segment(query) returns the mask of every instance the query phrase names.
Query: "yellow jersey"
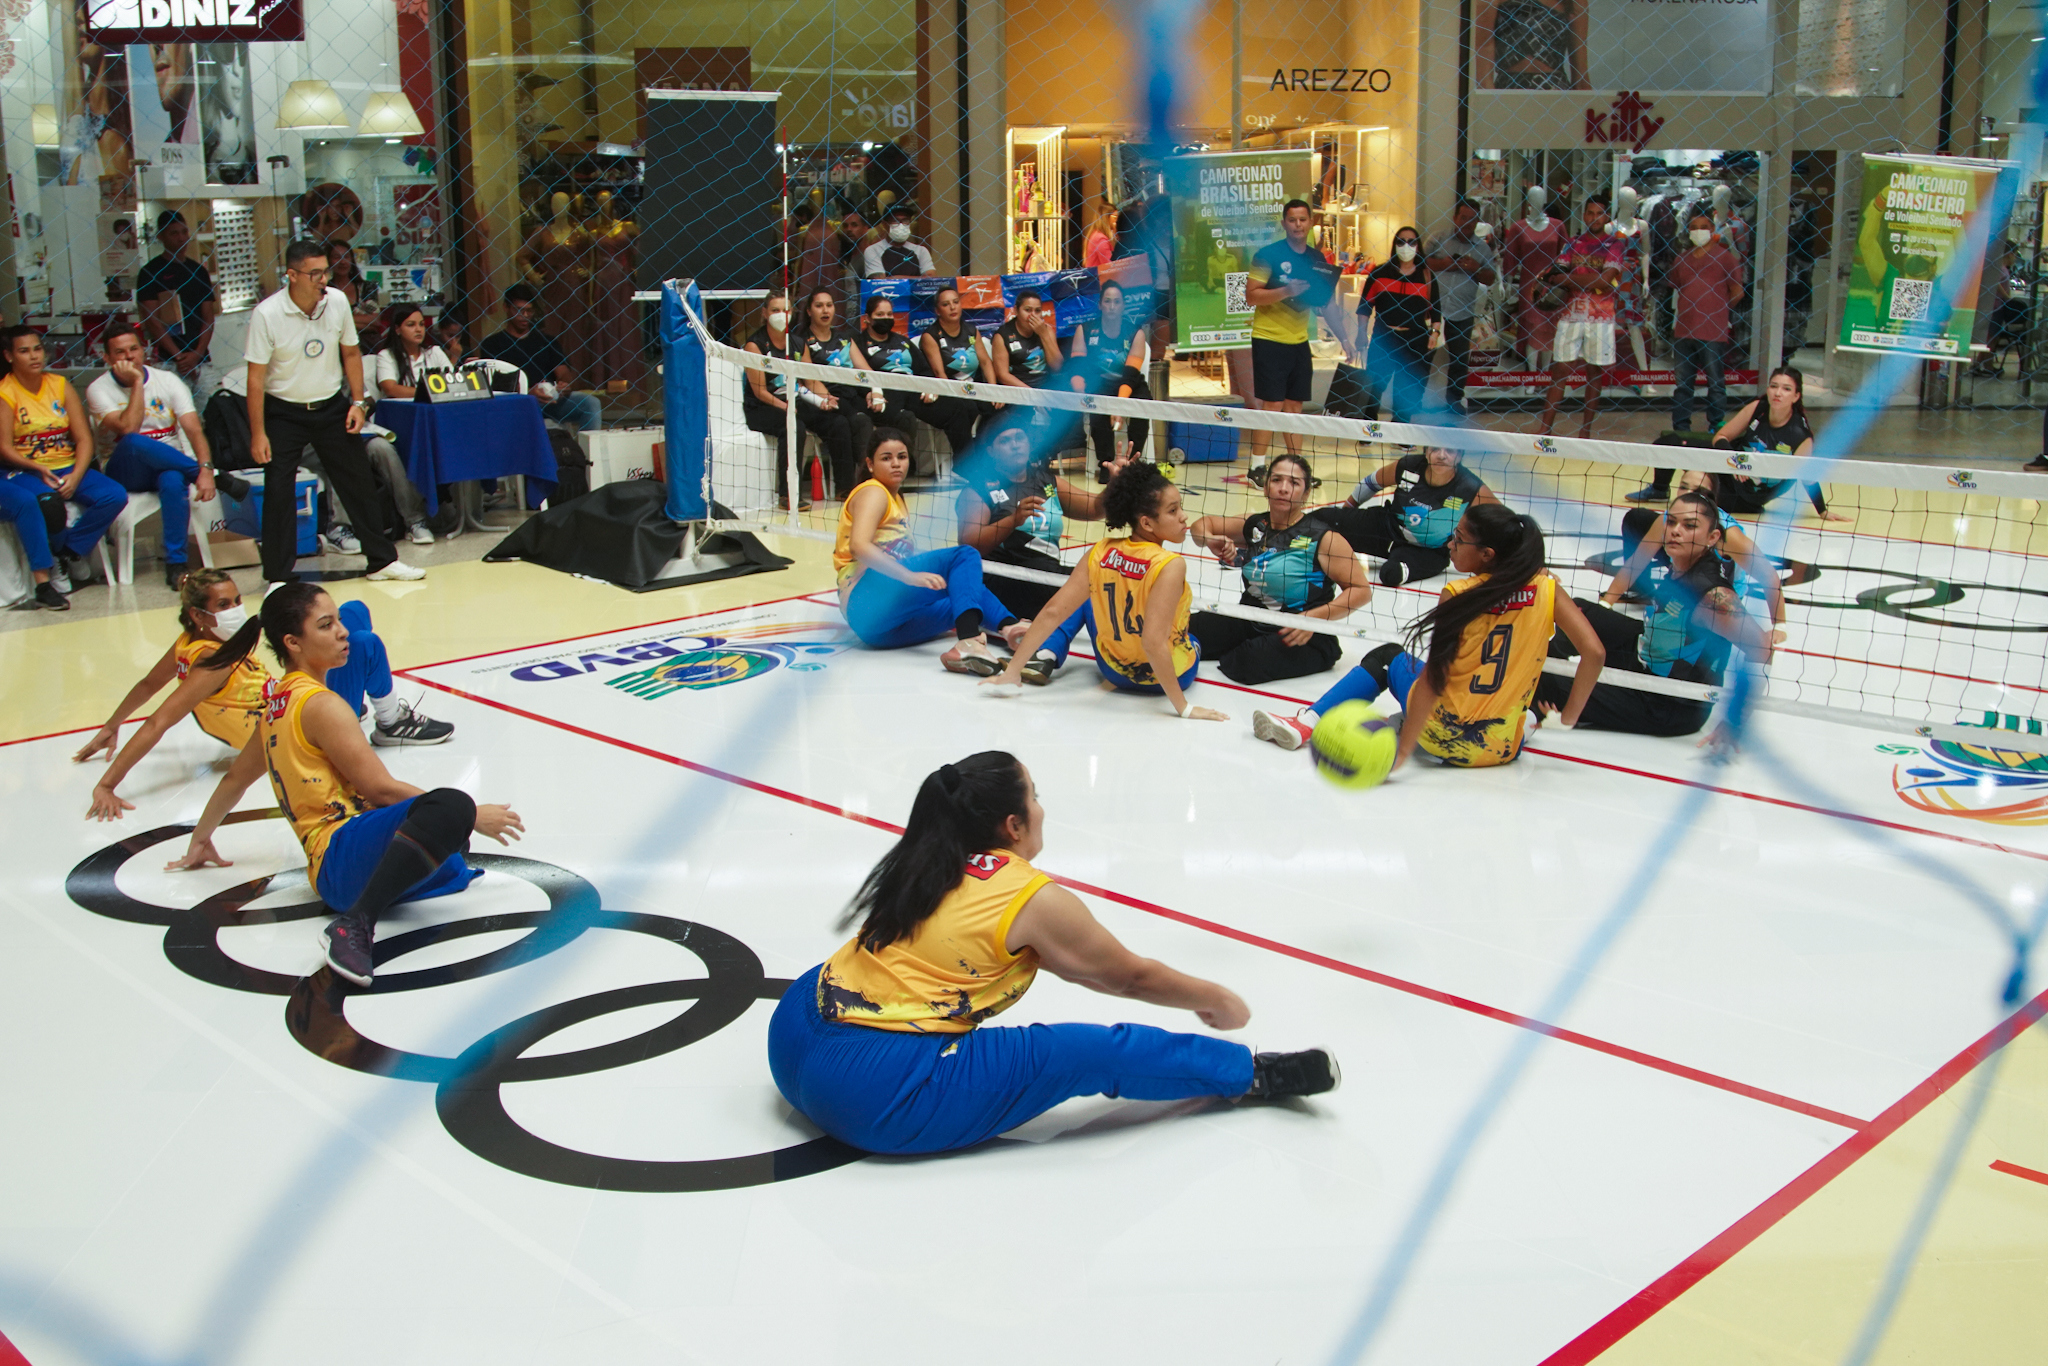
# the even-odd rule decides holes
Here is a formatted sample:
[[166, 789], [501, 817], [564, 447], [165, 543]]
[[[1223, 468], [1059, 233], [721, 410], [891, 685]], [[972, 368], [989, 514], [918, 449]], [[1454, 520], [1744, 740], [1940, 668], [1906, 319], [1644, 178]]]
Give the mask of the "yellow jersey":
[[[255, 731], [263, 705], [263, 689], [270, 676], [256, 660], [253, 651], [233, 667], [213, 674], [221, 680], [219, 687], [193, 710], [193, 719], [207, 734], [237, 749], [244, 748]], [[184, 631], [173, 646], [178, 679], [182, 683], [197, 664], [221, 647], [218, 641]]]
[[875, 952], [862, 947], [858, 937], [841, 947], [822, 967], [818, 981], [818, 1008], [824, 1019], [901, 1032], [964, 1033], [1015, 1003], [1033, 983], [1040, 959], [1033, 948], [1010, 954], [1005, 940], [1019, 911], [1050, 879], [1011, 851], [993, 851], [971, 855], [962, 880], [909, 935]]
[[31, 393], [10, 373], [0, 380], [0, 399], [13, 409], [14, 423], [13, 441], [18, 455], [54, 472], [68, 469], [76, 459], [65, 381], [58, 375], [46, 373], [39, 388]]
[[[1159, 544], [1134, 538], [1103, 540], [1087, 552], [1083, 561], [1088, 573], [1093, 621], [1092, 636], [1099, 658], [1117, 673], [1137, 685], [1158, 685], [1141, 639], [1149, 606], [1149, 594], [1163, 569], [1181, 556]], [[1196, 659], [1196, 647], [1188, 629], [1192, 594], [1185, 579], [1175, 613], [1171, 643], [1172, 665], [1176, 677], [1183, 676]]]
[[327, 756], [304, 735], [302, 721], [304, 707], [313, 696], [330, 691], [305, 673], [294, 670], [281, 679], [266, 679], [262, 688], [263, 707], [258, 727], [275, 797], [307, 854], [309, 880], [317, 885], [321, 862], [335, 832], [348, 820], [372, 808], [333, 767]]
[[[1555, 579], [1543, 572], [1502, 604], [1466, 626], [1443, 692], [1418, 741], [1419, 747], [1448, 764], [1466, 767], [1493, 766], [1510, 762], [1519, 755], [1527, 709], [1535, 691], [1554, 630]], [[1445, 597], [1472, 589], [1485, 580], [1482, 574], [1446, 586]]]
[[849, 588], [865, 567], [855, 557], [851, 543], [852, 518], [851, 508], [856, 496], [870, 485], [883, 491], [888, 499], [885, 513], [873, 536], [876, 546], [900, 562], [915, 553], [908, 524], [907, 507], [900, 497], [878, 481], [870, 479], [857, 486], [846, 498], [840, 511], [833, 560], [840, 589]]

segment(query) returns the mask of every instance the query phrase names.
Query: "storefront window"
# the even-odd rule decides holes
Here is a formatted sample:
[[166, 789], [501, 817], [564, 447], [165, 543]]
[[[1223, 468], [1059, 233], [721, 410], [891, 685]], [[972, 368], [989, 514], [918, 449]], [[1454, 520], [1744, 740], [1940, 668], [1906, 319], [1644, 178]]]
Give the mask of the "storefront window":
[[1797, 94], [1836, 97], [1876, 96], [1895, 97], [1901, 94], [1905, 59], [1905, 0], [1800, 0], [1797, 69]]

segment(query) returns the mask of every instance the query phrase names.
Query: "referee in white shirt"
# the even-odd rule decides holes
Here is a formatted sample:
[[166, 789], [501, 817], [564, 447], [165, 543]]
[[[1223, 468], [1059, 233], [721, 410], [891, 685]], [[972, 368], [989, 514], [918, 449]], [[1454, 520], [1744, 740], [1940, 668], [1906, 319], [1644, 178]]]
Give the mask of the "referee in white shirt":
[[286, 248], [287, 287], [261, 301], [251, 312], [244, 353], [248, 368], [247, 403], [252, 459], [265, 469], [261, 548], [265, 579], [272, 583], [291, 582], [296, 558], [295, 488], [299, 453], [311, 445], [361, 542], [370, 580], [418, 580], [426, 571], [397, 560], [395, 547], [384, 531], [375, 482], [359, 433], [365, 419], [363, 367], [356, 332], [347, 296], [325, 285], [329, 273], [325, 245], [315, 240], [297, 239]]

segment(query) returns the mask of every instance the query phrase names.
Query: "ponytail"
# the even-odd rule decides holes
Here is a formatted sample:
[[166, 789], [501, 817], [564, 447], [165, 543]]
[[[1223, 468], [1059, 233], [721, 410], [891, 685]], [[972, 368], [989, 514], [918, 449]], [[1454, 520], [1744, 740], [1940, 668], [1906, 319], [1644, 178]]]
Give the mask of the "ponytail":
[[869, 873], [849, 907], [848, 918], [864, 916], [856, 939], [872, 953], [911, 935], [964, 878], [968, 859], [976, 853], [1007, 848], [1011, 842], [1006, 826], [1011, 815], [1028, 822], [1028, 794], [1021, 764], [1008, 752], [986, 751], [940, 767], [923, 780], [915, 799], [902, 837]]
[[259, 612], [251, 617], [235, 634], [210, 654], [197, 662], [198, 666], [211, 671], [238, 666], [253, 650], [260, 634], [280, 664], [291, 667], [283, 642], [285, 637], [300, 634], [316, 600], [326, 594], [320, 584], [302, 581], [280, 585], [264, 598]]
[[1432, 688], [1441, 691], [1448, 685], [1448, 670], [1460, 650], [1466, 626], [1507, 603], [1545, 569], [1545, 547], [1542, 532], [1533, 517], [1515, 513], [1495, 502], [1471, 506], [1460, 523], [1481, 548], [1494, 552], [1492, 566], [1475, 586], [1445, 598], [1411, 625], [1407, 635], [1408, 649], [1426, 659], [1425, 677]]

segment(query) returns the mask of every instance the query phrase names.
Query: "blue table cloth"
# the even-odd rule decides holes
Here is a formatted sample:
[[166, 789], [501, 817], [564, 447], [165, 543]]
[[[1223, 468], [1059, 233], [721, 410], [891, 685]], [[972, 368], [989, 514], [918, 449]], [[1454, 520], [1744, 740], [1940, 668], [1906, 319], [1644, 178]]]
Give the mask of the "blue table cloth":
[[387, 399], [378, 404], [372, 421], [390, 430], [413, 483], [419, 488], [430, 516], [438, 508], [437, 486], [471, 480], [526, 476], [530, 506], [552, 493], [559, 473], [538, 403], [532, 396], [507, 394], [490, 398], [439, 404]]

